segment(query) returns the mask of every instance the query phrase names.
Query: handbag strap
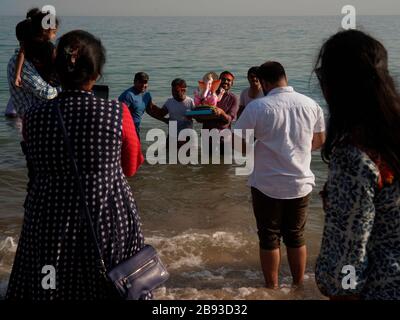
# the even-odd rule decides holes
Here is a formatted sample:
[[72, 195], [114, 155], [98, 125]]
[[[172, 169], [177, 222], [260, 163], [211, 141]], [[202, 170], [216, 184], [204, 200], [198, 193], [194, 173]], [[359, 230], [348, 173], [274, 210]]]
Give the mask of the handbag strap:
[[93, 223], [86, 201], [85, 193], [84, 190], [76, 162], [74, 158], [70, 142], [67, 133], [61, 112], [58, 104], [56, 104], [55, 109], [56, 109], [58, 118], [63, 134], [64, 141], [67, 148], [67, 152], [68, 152], [72, 169], [74, 173], [80, 195], [80, 203], [82, 208], [89, 223], [90, 230], [90, 234], [95, 244], [98, 257], [99, 268], [102, 274], [106, 277], [107, 272], [100, 247], [97, 240], [96, 233], [94, 229]]

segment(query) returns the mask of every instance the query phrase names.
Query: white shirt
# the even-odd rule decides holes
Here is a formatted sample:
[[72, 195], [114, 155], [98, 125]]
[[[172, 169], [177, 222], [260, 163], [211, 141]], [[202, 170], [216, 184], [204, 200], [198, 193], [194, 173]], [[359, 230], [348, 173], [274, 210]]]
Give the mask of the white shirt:
[[195, 106], [194, 101], [191, 97], [186, 97], [184, 101], [178, 101], [171, 97], [165, 102], [164, 106], [168, 111], [169, 116], [169, 120], [173, 121], [177, 121], [177, 133], [184, 129], [189, 128], [193, 128], [193, 121], [187, 117], [186, 118], [185, 112], [192, 110]]
[[251, 98], [249, 95], [250, 88], [247, 88], [243, 90], [240, 95], [240, 105], [246, 106], [252, 101], [258, 98], [264, 97], [264, 95], [262, 91], [259, 92], [255, 98]]
[[235, 129], [254, 129], [256, 139], [255, 148], [254, 170], [249, 178], [248, 184], [256, 188], [271, 198], [282, 199], [291, 199], [303, 197], [310, 193], [315, 183], [315, 178], [310, 168], [311, 158], [311, 153], [313, 134], [325, 131], [324, 115], [321, 107], [313, 99], [294, 91], [293, 87], [282, 87], [271, 90], [267, 96], [253, 101], [248, 105], [235, 125]]

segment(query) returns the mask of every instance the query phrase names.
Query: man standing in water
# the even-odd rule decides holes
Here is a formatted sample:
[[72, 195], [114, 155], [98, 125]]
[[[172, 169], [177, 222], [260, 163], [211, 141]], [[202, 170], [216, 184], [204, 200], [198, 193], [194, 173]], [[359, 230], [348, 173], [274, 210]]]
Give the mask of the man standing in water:
[[[178, 141], [178, 137], [180, 132], [184, 129], [193, 129], [193, 120], [187, 117], [186, 117], [185, 113], [193, 109], [195, 105], [193, 99], [186, 95], [187, 85], [185, 80], [180, 78], [175, 78], [171, 83], [171, 90], [172, 98], [170, 98], [166, 101], [161, 109], [153, 105], [147, 108], [146, 111], [150, 116], [167, 124], [171, 121], [177, 121], [177, 133], [173, 132], [171, 136], [172, 138], [177, 140], [177, 147], [179, 148], [188, 141]], [[169, 115], [168, 119], [165, 117]]]
[[247, 75], [247, 79], [249, 83], [250, 86], [242, 91], [240, 97], [240, 101], [238, 115], [237, 117], [239, 118], [244, 109], [249, 103], [255, 99], [263, 97], [264, 95], [261, 85], [257, 76], [257, 71], [259, 67], [255, 66], [249, 69]]
[[[220, 101], [218, 101], [216, 111], [217, 119], [203, 121], [203, 129], [211, 130], [216, 129], [220, 131], [226, 129], [230, 129], [233, 121], [236, 120], [237, 114], [239, 107], [239, 102], [238, 98], [235, 94], [230, 91], [233, 85], [235, 77], [230, 71], [224, 71], [220, 74], [219, 78], [221, 82], [220, 86], [216, 93], [218, 95], [223, 91], [224, 93]], [[209, 143], [209, 150], [210, 154], [219, 151], [220, 154], [224, 154], [224, 146], [225, 142], [228, 146], [230, 142], [231, 142], [228, 137], [221, 137], [219, 141], [218, 149], [214, 149], [211, 137], [208, 141], [202, 141], [202, 143]]]
[[278, 278], [281, 259], [280, 242], [282, 236], [287, 249], [287, 254], [294, 286], [302, 285], [306, 266], [306, 250], [304, 234], [308, 205], [315, 178], [310, 168], [311, 158], [311, 151], [321, 147], [325, 139], [325, 128], [323, 111], [315, 101], [297, 92], [289, 86], [284, 68], [279, 62], [265, 62], [259, 69], [257, 73], [266, 96], [253, 101], [246, 106], [234, 129], [254, 129], [254, 135], [257, 140], [255, 144], [255, 166], [248, 183], [251, 188], [253, 207], [257, 225], [260, 250], [260, 259], [266, 286], [270, 288], [279, 288]]
[[215, 94], [219, 95], [222, 89], [224, 93], [221, 99], [217, 104], [217, 114], [219, 118], [215, 120], [208, 120], [203, 123], [203, 129], [210, 129], [210, 130], [215, 128], [221, 130], [226, 128], [230, 128], [232, 123], [236, 118], [239, 106], [238, 99], [236, 95], [230, 91], [233, 85], [235, 77], [230, 71], [225, 71], [220, 74], [219, 78], [221, 81], [220, 87]]
[[126, 90], [122, 93], [118, 99], [121, 102], [125, 103], [128, 107], [131, 113], [135, 125], [136, 131], [139, 137], [141, 120], [146, 108], [153, 106], [151, 93], [147, 91], [149, 78], [148, 74], [144, 72], [139, 72], [135, 74], [134, 79], [133, 87]]

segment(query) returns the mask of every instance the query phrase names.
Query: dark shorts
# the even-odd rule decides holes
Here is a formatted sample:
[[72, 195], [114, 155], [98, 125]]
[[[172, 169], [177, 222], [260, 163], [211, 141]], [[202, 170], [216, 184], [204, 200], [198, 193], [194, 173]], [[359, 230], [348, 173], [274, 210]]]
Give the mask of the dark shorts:
[[311, 193], [304, 197], [293, 199], [277, 199], [271, 198], [264, 194], [253, 186], [251, 189], [253, 204], [253, 208], [256, 220], [258, 231], [258, 235], [260, 243], [260, 248], [266, 250], [272, 250], [280, 247], [281, 236], [286, 246], [290, 248], [298, 248], [305, 245], [304, 232], [307, 214], [307, 209]]

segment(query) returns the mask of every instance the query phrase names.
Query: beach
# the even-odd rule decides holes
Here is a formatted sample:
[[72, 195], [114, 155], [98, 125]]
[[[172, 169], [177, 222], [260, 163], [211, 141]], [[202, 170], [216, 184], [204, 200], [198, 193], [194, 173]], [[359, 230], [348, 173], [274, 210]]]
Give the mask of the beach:
[[[311, 167], [316, 179], [308, 214], [306, 233], [308, 257], [304, 289], [292, 290], [290, 272], [284, 249], [281, 273], [281, 288], [276, 290], [265, 289], [259, 264], [257, 232], [251, 204], [250, 188], [246, 186], [247, 177], [234, 174], [237, 165], [217, 164], [201, 165], [162, 164], [151, 165], [146, 162], [134, 177], [128, 179], [138, 205], [145, 241], [157, 248], [171, 275], [167, 284], [155, 292], [155, 299], [324, 299], [314, 282], [314, 267], [320, 244], [324, 217], [319, 193], [327, 176], [327, 167], [318, 152], [313, 152]], [[318, 50], [323, 40], [340, 28], [341, 16], [330, 17], [242, 17], [238, 18], [166, 17], [62, 17], [59, 35], [69, 30], [81, 28], [89, 31], [101, 38], [107, 50], [107, 62], [104, 76], [99, 83], [110, 85], [110, 98], [114, 98], [131, 85], [134, 72], [145, 71], [150, 75], [149, 89], [156, 105], [161, 106], [170, 95], [170, 81], [178, 76], [184, 78], [188, 84], [188, 95], [192, 96], [198, 80], [205, 72], [229, 70], [237, 76], [232, 91], [237, 95], [247, 87], [246, 72], [249, 67], [270, 60], [280, 61], [286, 68], [290, 85], [300, 92], [310, 96], [326, 108], [312, 70]], [[23, 217], [23, 208], [27, 179], [25, 161], [20, 148], [20, 122], [0, 117], [0, 299], [4, 298], [7, 283], [17, 245]], [[358, 18], [362, 28], [381, 40], [388, 50], [391, 70], [396, 81], [400, 76], [400, 42], [397, 32], [400, 28], [400, 18], [368, 16]], [[5, 68], [17, 45], [13, 29], [20, 17], [4, 17], [0, 23], [0, 64], [3, 71], [0, 75], [0, 107], [3, 114], [9, 96]], [[142, 123], [141, 138], [144, 155], [151, 142], [146, 141], [146, 134], [152, 127], [167, 130], [167, 126], [145, 115]], [[200, 124], [194, 126], [199, 131]]]

